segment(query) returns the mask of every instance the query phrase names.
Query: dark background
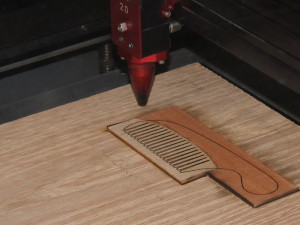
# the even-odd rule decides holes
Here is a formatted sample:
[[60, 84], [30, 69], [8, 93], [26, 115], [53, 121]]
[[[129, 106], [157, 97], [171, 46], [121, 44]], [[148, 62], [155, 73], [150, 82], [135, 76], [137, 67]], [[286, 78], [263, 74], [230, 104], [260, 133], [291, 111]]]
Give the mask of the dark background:
[[[116, 50], [110, 41], [109, 0], [3, 0], [0, 7], [0, 123], [11, 121], [31, 114], [86, 97], [129, 83], [125, 63], [116, 56]], [[250, 1], [240, 0], [190, 0], [177, 7], [174, 17], [186, 26], [182, 31], [172, 35], [172, 48], [168, 64], [158, 67], [158, 73], [195, 62], [199, 62], [295, 122], [300, 124], [300, 0], [254, 0]]]

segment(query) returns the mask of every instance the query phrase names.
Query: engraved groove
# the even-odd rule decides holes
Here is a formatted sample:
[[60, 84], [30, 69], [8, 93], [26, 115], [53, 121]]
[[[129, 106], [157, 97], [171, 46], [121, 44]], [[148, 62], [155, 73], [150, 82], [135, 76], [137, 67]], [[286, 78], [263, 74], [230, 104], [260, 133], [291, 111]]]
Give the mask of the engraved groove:
[[[198, 164], [191, 165], [187, 167], [183, 168], [181, 168], [181, 171], [184, 171], [191, 168], [201, 164], [203, 164], [210, 161], [209, 159], [207, 160], [206, 160], [202, 162], [196, 163]], [[186, 172], [188, 172], [187, 170]]]
[[[131, 131], [133, 135], [135, 133], [137, 132], [135, 131], [139, 132], [139, 130], [144, 129], [148, 127], [152, 127], [153, 126], [146, 124], [142, 124], [146, 126], [137, 126], [133, 128], [133, 131]], [[156, 126], [156, 127], [160, 127], [158, 126], [160, 125]], [[129, 130], [128, 132], [130, 132]]]
[[175, 148], [170, 148], [166, 150], [168, 151], [163, 151], [161, 155], [161, 156], [165, 157], [163, 156], [167, 155], [166, 158], [168, 158], [177, 154], [179, 154], [185, 151], [187, 151], [185, 150], [191, 146], [185, 146], [183, 147], [179, 146]]
[[172, 162], [174, 166], [178, 166], [183, 163], [187, 161], [189, 161], [196, 158], [203, 158], [203, 156], [206, 157], [206, 156], [200, 154], [196, 152], [196, 153], [189, 155], [185, 157], [182, 157], [178, 159], [179, 158], [175, 158], [173, 162], [172, 160]]
[[[178, 137], [174, 138], [170, 138], [162, 141], [160, 146], [158, 145], [153, 146], [155, 147], [150, 146], [153, 151], [164, 151], [169, 149], [171, 145], [174, 148], [178, 148], [176, 147], [181, 146], [182, 140]], [[159, 141], [158, 143], [160, 143]], [[181, 145], [178, 145], [179, 144]]]
[[149, 132], [139, 136], [135, 136], [136, 138], [143, 139], [147, 138], [151, 137], [150, 138], [156, 135], [162, 135], [163, 132], [163, 134], [167, 132], [163, 129], [162, 128], [159, 132], [155, 132], [155, 130], [152, 130]]
[[[155, 145], [154, 146], [150, 145], [152, 149], [157, 149], [155, 148], [161, 147], [160, 149], [167, 148], [170, 146], [174, 145], [179, 144], [181, 145], [178, 146], [181, 146], [187, 143], [181, 144], [179, 143], [183, 143], [184, 141], [180, 138], [177, 139], [170, 141], [169, 141], [170, 139], [167, 140], [168, 142], [162, 144], [163, 147], [159, 146], [160, 145], [156, 145], [158, 143], [155, 143]], [[177, 140], [178, 142], [173, 143], [172, 142], [176, 141]], [[170, 144], [169, 143], [172, 143], [172, 144], [168, 145], [164, 145], [166, 144]], [[179, 142], [178, 139], [179, 140], [180, 140]]]
[[181, 167], [181, 164], [188, 162], [192, 160], [197, 159], [199, 161], [207, 158], [208, 157], [201, 155], [203, 156], [194, 156], [197, 154], [193, 155], [194, 157], [191, 156], [192, 158], [187, 157], [185, 160], [175, 163], [172, 164], [175, 166]]
[[[170, 149], [170, 151], [174, 154], [170, 154], [170, 152], [165, 152], [162, 154], [160, 155], [162, 156], [168, 160], [170, 160], [170, 156], [172, 158], [176, 155], [180, 154], [184, 152], [186, 152], [186, 151], [185, 147], [181, 148], [177, 149], [179, 150], [171, 151], [174, 149]], [[197, 149], [195, 149], [191, 151], [188, 152], [191, 153], [195, 151], [197, 151]], [[163, 156], [168, 155], [165, 157]], [[183, 149], [185, 150], [182, 150]]]
[[[142, 139], [145, 144], [148, 144], [150, 139], [150, 143], [154, 138], [154, 141], [160, 140], [165, 138], [168, 137], [169, 139], [169, 137], [173, 138], [171, 137], [176, 137], [175, 135], [170, 132], [166, 132], [155, 136], [151, 136], [145, 139]], [[165, 136], [166, 135], [168, 136]], [[160, 138], [157, 138], [158, 137]], [[153, 144], [153, 141], [152, 142]]]
[[186, 170], [205, 163], [210, 161], [209, 157], [195, 145], [188, 140], [181, 136], [175, 132], [161, 125], [150, 122], [141, 122], [137, 122], [128, 126], [123, 131], [129, 135], [156, 155], [180, 172], [187, 172]]
[[[192, 153], [196, 153], [197, 155], [198, 151], [196, 150], [192, 150], [194, 151], [187, 151], [189, 152], [184, 151], [183, 154], [182, 154], [175, 156], [172, 157], [167, 159], [169, 162], [173, 162], [173, 160], [177, 160], [181, 158], [182, 156], [184, 159], [184, 155], [185, 156]], [[194, 148], [191, 148], [187, 150], [191, 150]]]
[[181, 165], [177, 167], [181, 169], [186, 168], [186, 166], [192, 166], [192, 165], [200, 163], [202, 160], [194, 160], [194, 161], [186, 163], [182, 165]]
[[[145, 135], [156, 131], [161, 131], [159, 130], [163, 131], [165, 129], [161, 128], [156, 129], [150, 128], [149, 129], [143, 130], [143, 132], [138, 132], [139, 135], [132, 135], [136, 138], [138, 138]], [[144, 132], [146, 131], [147, 131], [149, 132]]]

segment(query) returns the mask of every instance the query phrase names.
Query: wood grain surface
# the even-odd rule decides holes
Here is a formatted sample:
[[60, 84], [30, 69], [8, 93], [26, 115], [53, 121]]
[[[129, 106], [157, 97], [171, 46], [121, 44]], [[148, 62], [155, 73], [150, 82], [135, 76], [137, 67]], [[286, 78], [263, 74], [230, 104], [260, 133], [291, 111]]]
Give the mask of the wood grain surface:
[[266, 224], [270, 225], [284, 224], [295, 225], [300, 223], [300, 197], [299, 192], [255, 209], [246, 204], [214, 181], [206, 177], [182, 186], [104, 129], [116, 121], [124, 121], [172, 105], [176, 105], [273, 170], [298, 186], [300, 185], [300, 128], [282, 116], [198, 64], [192, 64], [157, 77], [148, 106], [143, 108], [137, 106], [130, 86], [126, 86], [5, 124], [0, 126], [0, 224], [9, 225], [18, 224], [22, 225], [79, 224], [204, 224]]

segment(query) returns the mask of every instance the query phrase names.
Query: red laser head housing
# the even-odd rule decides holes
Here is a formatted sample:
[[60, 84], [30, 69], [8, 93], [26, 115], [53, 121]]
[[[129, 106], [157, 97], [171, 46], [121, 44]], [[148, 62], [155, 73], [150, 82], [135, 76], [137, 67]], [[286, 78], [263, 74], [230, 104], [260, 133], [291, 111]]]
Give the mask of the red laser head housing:
[[133, 89], [139, 105], [146, 105], [150, 93], [155, 71], [155, 62], [163, 62], [167, 57], [167, 52], [170, 47], [170, 43], [169, 28], [171, 12], [174, 8], [174, 4], [180, 0], [111, 0], [111, 14], [112, 36], [112, 40], [118, 47], [118, 52], [119, 56], [124, 58], [128, 61], [129, 67], [129, 73]]

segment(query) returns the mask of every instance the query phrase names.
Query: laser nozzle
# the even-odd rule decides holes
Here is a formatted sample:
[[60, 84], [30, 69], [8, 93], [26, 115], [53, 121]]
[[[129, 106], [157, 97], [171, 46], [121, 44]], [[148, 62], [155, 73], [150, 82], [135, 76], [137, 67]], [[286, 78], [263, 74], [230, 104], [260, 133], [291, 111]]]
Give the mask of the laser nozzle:
[[155, 63], [134, 63], [128, 62], [129, 70], [129, 74], [131, 82], [131, 85], [136, 98], [137, 102], [140, 106], [143, 106], [148, 105], [147, 104], [152, 87], [154, 79], [155, 67]]

